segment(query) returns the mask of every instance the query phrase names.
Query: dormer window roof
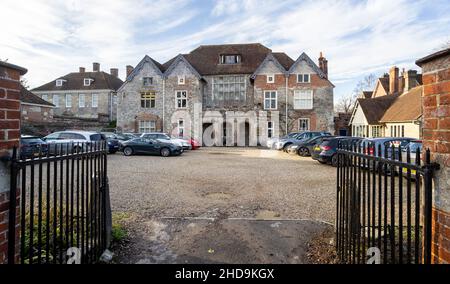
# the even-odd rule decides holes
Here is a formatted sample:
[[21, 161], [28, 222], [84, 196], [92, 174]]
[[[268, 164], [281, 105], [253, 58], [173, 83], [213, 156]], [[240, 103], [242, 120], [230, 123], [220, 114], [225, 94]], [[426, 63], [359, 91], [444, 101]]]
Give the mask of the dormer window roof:
[[63, 86], [64, 82], [66, 82], [66, 80], [62, 79], [57, 79], [56, 82], [56, 86], [58, 87]]
[[241, 55], [237, 54], [222, 54], [220, 57], [220, 64], [237, 64], [241, 62]]
[[94, 80], [91, 78], [84, 78], [84, 86], [90, 86], [91, 84]]

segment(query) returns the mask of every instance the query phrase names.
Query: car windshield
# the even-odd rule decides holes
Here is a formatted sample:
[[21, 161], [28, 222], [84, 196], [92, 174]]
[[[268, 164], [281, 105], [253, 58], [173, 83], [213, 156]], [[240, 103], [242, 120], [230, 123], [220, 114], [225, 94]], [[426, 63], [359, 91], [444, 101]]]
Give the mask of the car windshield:
[[157, 137], [157, 139], [170, 140], [171, 139], [168, 135], [162, 134], [158, 134]]
[[22, 144], [28, 144], [43, 143], [43, 142], [44, 141], [39, 138], [22, 138], [21, 141]]
[[93, 141], [99, 141], [103, 140], [102, 138], [102, 134], [94, 134], [90, 135], [90, 140]]

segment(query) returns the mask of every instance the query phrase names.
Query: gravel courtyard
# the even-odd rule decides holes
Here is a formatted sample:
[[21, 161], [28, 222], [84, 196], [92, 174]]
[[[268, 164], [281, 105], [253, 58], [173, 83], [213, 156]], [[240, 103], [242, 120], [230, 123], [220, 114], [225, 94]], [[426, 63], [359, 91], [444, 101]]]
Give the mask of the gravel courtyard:
[[189, 151], [178, 157], [137, 156], [125, 157], [120, 153], [108, 156], [108, 173], [113, 214], [122, 216], [120, 221], [128, 231], [127, 240], [114, 248], [115, 262], [122, 263], [308, 263], [308, 243], [326, 231], [331, 231], [335, 213], [335, 168], [322, 165], [310, 159], [270, 150], [251, 148], [204, 148], [196, 151]]
[[250, 148], [204, 148], [196, 151], [187, 151], [182, 156], [165, 158], [154, 156], [136, 156], [126, 157], [119, 153], [109, 156], [108, 165], [111, 193], [112, 207], [114, 211], [130, 212], [145, 216], [160, 217], [191, 217], [214, 218], [221, 214], [229, 218], [286, 219], [309, 219], [334, 223], [335, 207], [335, 182], [336, 168], [322, 165], [311, 159], [286, 154], [278, 151]]

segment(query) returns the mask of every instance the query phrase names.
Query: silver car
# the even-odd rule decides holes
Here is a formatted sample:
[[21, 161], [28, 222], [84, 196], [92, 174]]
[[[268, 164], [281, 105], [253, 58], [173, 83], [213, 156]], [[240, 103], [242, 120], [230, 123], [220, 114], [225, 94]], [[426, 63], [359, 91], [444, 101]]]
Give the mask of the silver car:
[[105, 137], [101, 134], [96, 132], [73, 130], [63, 131], [55, 132], [46, 136], [42, 139], [47, 143], [48, 147], [48, 152], [53, 155], [57, 153], [62, 154], [73, 151], [76, 152], [84, 149], [88, 145], [92, 145], [89, 143], [104, 141]]

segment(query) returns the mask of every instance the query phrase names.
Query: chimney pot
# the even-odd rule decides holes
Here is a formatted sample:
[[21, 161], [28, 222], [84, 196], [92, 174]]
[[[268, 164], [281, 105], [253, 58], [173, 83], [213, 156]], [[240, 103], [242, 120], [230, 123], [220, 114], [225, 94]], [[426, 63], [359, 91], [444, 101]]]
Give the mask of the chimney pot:
[[319, 67], [325, 75], [325, 78], [328, 78], [328, 62], [326, 58], [324, 57], [322, 52], [320, 52], [320, 56], [318, 60], [319, 62]]
[[116, 68], [111, 68], [110, 70], [110, 74], [115, 77], [118, 77], [118, 69]]
[[100, 70], [100, 63], [94, 62], [93, 65], [93, 71], [95, 72], [99, 72]]
[[390, 69], [389, 74], [389, 92], [390, 94], [394, 94], [399, 92], [399, 69], [395, 66], [394, 66]]
[[404, 75], [405, 84], [404, 87], [404, 92], [406, 92], [417, 86], [417, 71], [415, 70], [408, 70]]
[[85, 67], [79, 67], [79, 71], [80, 73], [84, 73], [85, 71]]
[[133, 66], [129, 65], [127, 65], [126, 68], [126, 77], [127, 77], [131, 74], [134, 69]]

